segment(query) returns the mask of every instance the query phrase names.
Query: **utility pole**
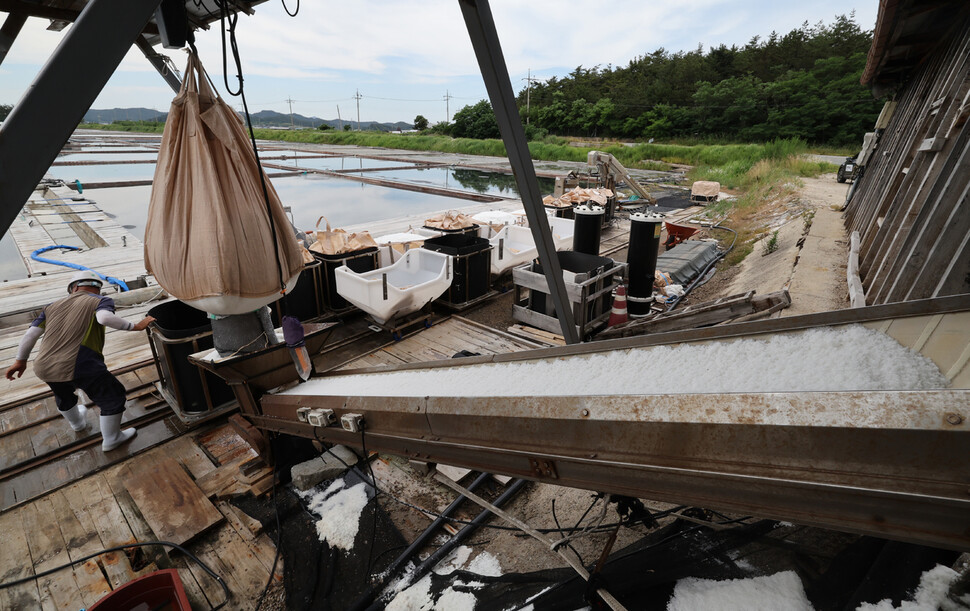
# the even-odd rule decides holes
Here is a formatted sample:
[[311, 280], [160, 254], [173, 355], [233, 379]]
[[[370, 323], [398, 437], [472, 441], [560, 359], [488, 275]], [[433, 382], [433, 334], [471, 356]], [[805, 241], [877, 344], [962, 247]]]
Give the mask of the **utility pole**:
[[443, 98], [446, 102], [446, 123], [450, 123], [450, 99], [454, 96], [450, 96], [449, 90], [446, 90], [446, 94]]
[[533, 81], [538, 82], [539, 79], [533, 79], [531, 76], [531, 67], [528, 71], [528, 75], [526, 79], [522, 79], [527, 81], [527, 115], [526, 113], [527, 122], [526, 120], [527, 126], [530, 122], [530, 105], [531, 89], [531, 85]]
[[360, 95], [359, 90], [356, 90], [355, 96], [357, 107], [357, 131], [360, 132], [360, 110], [359, 103], [362, 96]]
[[336, 106], [338, 117], [338, 129], [339, 131], [343, 131], [343, 127], [342, 120], [340, 113], [339, 104]]
[[293, 117], [292, 104], [293, 100], [288, 97], [287, 101], [289, 105], [289, 111], [291, 122], [291, 130], [294, 129], [294, 121]]

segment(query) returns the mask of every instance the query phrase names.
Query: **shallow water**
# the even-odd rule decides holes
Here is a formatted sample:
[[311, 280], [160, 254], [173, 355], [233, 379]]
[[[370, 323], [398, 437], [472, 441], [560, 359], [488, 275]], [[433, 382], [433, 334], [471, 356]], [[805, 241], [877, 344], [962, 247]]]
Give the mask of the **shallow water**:
[[286, 160], [270, 160], [270, 162], [282, 165], [288, 165], [296, 167], [323, 170], [346, 170], [380, 168], [386, 168], [403, 165], [403, 162], [369, 159], [365, 158], [349, 157], [311, 158], [307, 159], [290, 157]]
[[[302, 230], [313, 229], [319, 216], [326, 216], [333, 227], [344, 227], [412, 215], [419, 215], [467, 206], [474, 202], [464, 199], [423, 193], [361, 183], [349, 179], [307, 174], [302, 176], [271, 179], [284, 205], [290, 208], [295, 224]], [[76, 179], [83, 183], [153, 179], [156, 164], [126, 164], [118, 162], [130, 159], [155, 159], [158, 153], [144, 148], [123, 149], [84, 144], [84, 150], [97, 150], [97, 153], [61, 155], [58, 160], [106, 161], [104, 164], [73, 166], [52, 166], [48, 174], [72, 184]], [[391, 170], [368, 172], [367, 176], [391, 180], [507, 197], [518, 197], [513, 175], [458, 168], [437, 167], [408, 170]], [[143, 239], [151, 192], [151, 186], [84, 189], [83, 196], [97, 203], [104, 211], [138, 238]], [[273, 160], [274, 163], [314, 169], [341, 170], [387, 168], [410, 164], [408, 160], [379, 160], [348, 156], [304, 158], [310, 151], [280, 150], [262, 150], [263, 157], [287, 155], [288, 160]], [[5, 235], [0, 242], [0, 281], [26, 277], [26, 271], [11, 236]], [[554, 180], [539, 178], [540, 192], [551, 193]], [[107, 151], [127, 150], [122, 155]]]
[[[153, 159], [157, 158], [157, 152], [148, 150], [144, 150], [144, 152], [135, 152], [122, 154], [105, 152], [93, 153], [71, 153], [58, 156], [56, 161], [103, 161], [115, 164], [124, 160]], [[73, 167], [71, 166], [53, 166], [50, 170], [55, 170], [60, 167]]]
[[55, 166], [50, 168], [49, 174], [71, 184], [76, 180], [80, 180], [83, 185], [89, 182], [102, 182], [140, 180], [151, 180], [154, 176], [156, 164], [106, 164], [75, 166]]

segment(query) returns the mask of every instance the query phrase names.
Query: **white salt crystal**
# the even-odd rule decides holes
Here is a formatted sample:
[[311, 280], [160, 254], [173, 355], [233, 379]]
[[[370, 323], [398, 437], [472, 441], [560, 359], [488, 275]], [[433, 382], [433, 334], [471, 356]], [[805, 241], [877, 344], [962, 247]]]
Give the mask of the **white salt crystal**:
[[337, 480], [324, 491], [314, 496], [310, 503], [310, 510], [321, 517], [315, 525], [319, 539], [334, 547], [349, 551], [353, 546], [359, 527], [360, 516], [368, 501], [365, 484], [361, 483], [346, 489], [342, 480]]
[[496, 557], [485, 551], [481, 551], [472, 561], [468, 566], [468, 571], [479, 575], [488, 576], [499, 576], [503, 574], [499, 560]]
[[918, 587], [911, 600], [901, 601], [900, 607], [895, 607], [890, 599], [885, 599], [876, 604], [864, 603], [858, 607], [857, 611], [930, 611], [943, 610], [947, 611], [967, 608], [948, 601], [947, 592], [952, 583], [958, 578], [958, 573], [950, 568], [942, 565], [938, 565], [923, 573]]
[[582, 396], [624, 394], [652, 394], [935, 389], [948, 387], [948, 382], [931, 360], [908, 349], [886, 335], [857, 324], [751, 339], [641, 348], [551, 359], [357, 375], [326, 377], [314, 380], [283, 393], [349, 396], [427, 396], [432, 388], [435, 396]]
[[473, 594], [466, 592], [459, 592], [450, 587], [443, 591], [441, 595], [435, 603], [434, 608], [435, 611], [473, 611], [477, 602], [476, 598]]
[[808, 600], [801, 581], [797, 574], [791, 570], [768, 576], [719, 581], [706, 579], [688, 578], [678, 581], [667, 607], [667, 611], [759, 611], [812, 611], [813, 607]]

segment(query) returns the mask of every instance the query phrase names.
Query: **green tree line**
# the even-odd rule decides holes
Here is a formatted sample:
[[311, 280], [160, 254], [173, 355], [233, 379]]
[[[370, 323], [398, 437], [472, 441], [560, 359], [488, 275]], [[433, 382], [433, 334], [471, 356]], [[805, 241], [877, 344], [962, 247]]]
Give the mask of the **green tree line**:
[[727, 139], [737, 141], [757, 141], [794, 137], [817, 143], [840, 144], [859, 142], [866, 131], [871, 130], [881, 105], [859, 82], [873, 34], [860, 28], [852, 14], [837, 16], [831, 24], [807, 24], [784, 35], [773, 32], [765, 39], [755, 36], [744, 47], [721, 45], [704, 52], [703, 45], [692, 51], [671, 53], [662, 48], [634, 59], [623, 67], [579, 67], [562, 78], [553, 77], [532, 87], [528, 108], [525, 88], [518, 96], [519, 106], [533, 133], [588, 137]]

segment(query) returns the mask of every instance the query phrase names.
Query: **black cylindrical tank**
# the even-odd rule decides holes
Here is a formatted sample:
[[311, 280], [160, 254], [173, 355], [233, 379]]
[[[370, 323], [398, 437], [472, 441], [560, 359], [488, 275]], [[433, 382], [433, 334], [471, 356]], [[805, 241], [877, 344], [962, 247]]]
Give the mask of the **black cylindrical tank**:
[[635, 213], [630, 215], [631, 224], [628, 254], [628, 311], [630, 316], [643, 316], [649, 313], [653, 292], [654, 278], [664, 215], [656, 213]]
[[603, 216], [605, 212], [604, 207], [583, 205], [574, 208], [575, 218], [573, 241], [573, 251], [593, 255], [599, 255], [599, 250]]

